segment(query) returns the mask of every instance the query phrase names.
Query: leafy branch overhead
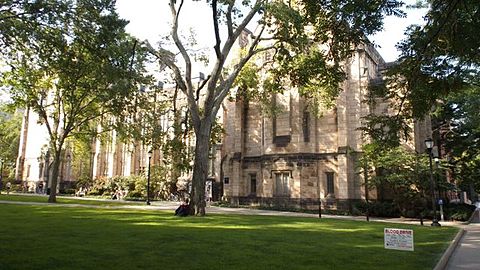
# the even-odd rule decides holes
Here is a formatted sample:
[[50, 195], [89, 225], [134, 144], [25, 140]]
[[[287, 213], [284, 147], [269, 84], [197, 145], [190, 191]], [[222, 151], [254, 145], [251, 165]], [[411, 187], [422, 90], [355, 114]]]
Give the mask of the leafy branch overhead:
[[452, 94], [457, 94], [467, 91], [471, 87], [480, 88], [480, 57], [478, 53], [480, 46], [480, 39], [477, 33], [480, 23], [480, 7], [476, 0], [454, 0], [450, 1], [430, 0], [422, 3], [421, 7], [427, 7], [428, 11], [425, 17], [425, 26], [412, 25], [406, 32], [407, 38], [398, 44], [401, 54], [397, 62], [391, 67], [386, 75], [385, 91], [379, 93], [378, 97], [390, 98], [397, 101], [402, 106], [397, 106], [395, 115], [401, 115], [405, 122], [414, 119], [420, 119], [427, 115]]

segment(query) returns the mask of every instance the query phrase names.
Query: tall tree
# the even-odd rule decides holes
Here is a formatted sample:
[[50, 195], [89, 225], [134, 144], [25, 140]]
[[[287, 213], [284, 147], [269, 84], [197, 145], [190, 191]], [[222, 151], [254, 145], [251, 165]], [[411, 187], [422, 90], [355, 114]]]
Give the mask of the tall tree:
[[445, 155], [447, 156], [453, 170], [452, 176], [456, 182], [462, 189], [470, 192], [474, 191], [480, 194], [480, 116], [478, 113], [480, 105], [480, 87], [474, 86], [464, 90], [460, 93], [453, 93], [448, 96], [445, 101], [437, 105], [437, 109], [434, 113], [434, 117], [437, 121], [436, 131], [440, 138]]
[[[56, 202], [56, 190], [62, 153], [67, 138], [89, 126], [95, 120], [99, 120], [105, 116], [118, 114], [131, 104], [132, 91], [136, 91], [139, 83], [148, 84], [148, 78], [144, 78], [139, 75], [143, 70], [143, 55], [132, 38], [126, 34], [124, 29], [127, 22], [119, 18], [115, 10], [115, 0], [99, 0], [53, 1], [15, 1], [15, 7], [10, 9], [15, 15], [3, 17], [2, 23], [12, 19], [15, 26], [27, 30], [22, 34], [15, 33], [9, 36], [16, 42], [4, 45], [9, 47], [7, 61], [11, 67], [10, 71], [4, 73], [3, 85], [10, 89], [13, 99], [19, 104], [31, 109], [39, 115], [41, 124], [46, 126], [49, 136], [49, 150], [53, 159], [52, 166], [50, 202]], [[50, 14], [47, 7], [61, 7], [62, 12], [56, 11]], [[30, 11], [31, 5], [44, 7]]]
[[[345, 78], [341, 63], [350, 56], [355, 46], [361, 42], [366, 42], [365, 36], [382, 28], [382, 20], [385, 14], [404, 15], [399, 9], [403, 3], [393, 0], [371, 1], [359, 1], [345, 0], [334, 1], [300, 0], [296, 1], [268, 0], [211, 0], [203, 1], [210, 5], [214, 37], [212, 41], [214, 58], [212, 68], [205, 80], [196, 87], [192, 81], [192, 67], [196, 51], [190, 50], [180, 36], [178, 29], [185, 0], [170, 0], [169, 4], [172, 20], [170, 36], [174, 44], [174, 49], [164, 46], [156, 49], [150, 46], [150, 52], [156, 56], [161, 66], [171, 70], [178, 87], [187, 98], [196, 139], [192, 185], [191, 204], [192, 212], [198, 215], [205, 215], [205, 182], [208, 171], [209, 140], [216, 115], [223, 101], [231, 92], [235, 81], [248, 62], [252, 62], [253, 57], [263, 52], [270, 52], [274, 63], [270, 65], [261, 65], [269, 78], [265, 85], [267, 90], [278, 91], [287, 83], [291, 83], [300, 89], [301, 93], [330, 107], [340, 90], [340, 84]], [[230, 63], [226, 61], [231, 58], [234, 46], [242, 37], [243, 51], [235, 62]], [[205, 97], [199, 101], [196, 98], [197, 91]], [[254, 33], [249, 32], [247, 27], [259, 29]], [[244, 43], [246, 35], [249, 41]]]

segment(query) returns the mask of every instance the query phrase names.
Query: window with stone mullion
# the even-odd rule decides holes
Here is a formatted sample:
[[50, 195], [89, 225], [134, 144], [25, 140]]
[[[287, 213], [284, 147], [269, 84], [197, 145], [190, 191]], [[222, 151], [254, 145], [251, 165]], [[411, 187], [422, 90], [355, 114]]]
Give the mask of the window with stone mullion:
[[275, 176], [275, 196], [280, 196], [285, 197], [290, 195], [289, 184], [289, 173], [287, 172], [283, 173], [276, 173]]

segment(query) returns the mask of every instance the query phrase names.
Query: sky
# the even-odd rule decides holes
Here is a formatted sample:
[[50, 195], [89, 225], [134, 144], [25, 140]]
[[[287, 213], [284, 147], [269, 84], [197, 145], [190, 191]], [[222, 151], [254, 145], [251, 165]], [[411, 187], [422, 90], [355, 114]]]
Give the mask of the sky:
[[[384, 59], [384, 60], [388, 62], [395, 61], [399, 54], [395, 46], [398, 42], [405, 38], [404, 32], [409, 25], [414, 24], [424, 25], [423, 17], [426, 13], [426, 9], [406, 9], [407, 14], [407, 18], [401, 18], [390, 16], [385, 18], [384, 25], [384, 30], [369, 38], [377, 45], [377, 49]], [[404, 1], [410, 4], [416, 1]]]
[[[117, 10], [121, 17], [130, 21], [129, 25], [127, 25], [127, 31], [141, 40], [149, 40], [152, 45], [161, 40], [160, 36], [168, 34], [171, 18], [170, 11], [167, 0], [117, 0]], [[426, 10], [417, 10], [407, 9], [407, 18], [387, 17], [385, 21], [384, 30], [373, 36], [369, 37], [376, 45], [377, 49], [387, 62], [394, 61], [398, 56], [398, 52], [395, 47], [395, 44], [404, 38], [404, 30], [411, 24], [423, 24], [422, 18]], [[180, 29], [189, 36], [192, 29], [198, 44], [212, 49], [214, 37], [212, 27], [211, 11], [202, 1], [198, 2], [194, 2], [191, 0], [186, 0], [183, 9], [180, 20]], [[417, 0], [406, 0], [406, 4], [413, 4]]]

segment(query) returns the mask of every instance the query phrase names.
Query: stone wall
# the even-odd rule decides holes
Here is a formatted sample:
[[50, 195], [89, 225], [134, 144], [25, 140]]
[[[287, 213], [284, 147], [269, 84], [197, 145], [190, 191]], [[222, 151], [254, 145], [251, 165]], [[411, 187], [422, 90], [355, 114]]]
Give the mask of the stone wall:
[[[359, 129], [363, 125], [362, 118], [376, 109], [370, 108], [365, 102], [369, 82], [380, 77], [379, 66], [384, 64], [382, 59], [372, 47], [360, 47], [344, 67], [348, 78], [342, 85], [343, 90], [337, 99], [336, 107], [324, 111], [320, 117], [306, 111], [306, 100], [294, 89], [278, 94], [273, 101], [282, 110], [272, 117], [261, 113], [261, 106], [253, 102], [226, 102], [224, 120], [226, 131], [222, 156], [226, 156], [226, 161], [223, 166], [223, 177], [228, 179], [228, 183], [224, 183], [224, 199], [241, 204], [259, 204], [306, 208], [318, 207], [319, 197], [327, 208], [350, 208], [350, 202], [366, 199], [363, 175], [359, 173], [357, 162], [361, 155], [361, 146], [368, 142]], [[278, 196], [278, 189], [275, 185], [285, 185], [279, 177], [286, 177], [288, 174], [288, 195]], [[329, 187], [327, 174], [333, 176], [333, 181]], [[375, 199], [375, 192], [370, 192], [369, 199]], [[250, 187], [256, 179], [256, 189]], [[384, 109], [388, 109], [388, 105], [382, 105]], [[328, 189], [335, 191], [329, 194]]]

